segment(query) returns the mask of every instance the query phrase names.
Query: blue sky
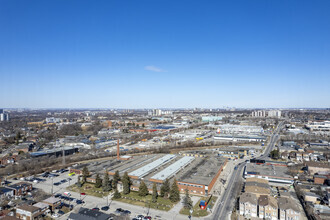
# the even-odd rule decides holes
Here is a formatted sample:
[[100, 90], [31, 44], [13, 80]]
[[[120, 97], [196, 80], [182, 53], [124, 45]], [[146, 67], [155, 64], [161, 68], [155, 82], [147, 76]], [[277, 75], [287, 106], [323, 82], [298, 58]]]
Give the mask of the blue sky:
[[307, 1], [301, 0], [232, 0], [228, 1], [190, 0], [143, 0], [121, 1], [47, 0], [32, 1], [0, 0], [0, 107], [8, 108], [19, 107], [46, 108], [105, 108], [208, 107], [277, 107], [281, 108], [294, 107], [330, 107], [330, 0]]

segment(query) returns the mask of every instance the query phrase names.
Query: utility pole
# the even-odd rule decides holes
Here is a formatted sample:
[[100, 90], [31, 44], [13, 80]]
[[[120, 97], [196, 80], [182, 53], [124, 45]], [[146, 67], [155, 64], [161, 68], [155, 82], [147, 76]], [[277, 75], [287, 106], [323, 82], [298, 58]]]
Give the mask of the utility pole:
[[52, 180], [52, 184], [51, 193], [53, 196], [53, 184], [54, 186], [53, 181], [53, 177], [51, 178]]
[[63, 144], [62, 147], [62, 165], [65, 165], [66, 164], [65, 157], [65, 152]]

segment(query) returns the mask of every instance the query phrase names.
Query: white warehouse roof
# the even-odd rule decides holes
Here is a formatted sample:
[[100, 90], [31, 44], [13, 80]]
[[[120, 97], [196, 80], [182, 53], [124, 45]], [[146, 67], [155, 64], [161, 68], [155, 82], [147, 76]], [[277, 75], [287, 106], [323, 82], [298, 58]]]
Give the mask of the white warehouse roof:
[[156, 160], [134, 171], [129, 173], [128, 175], [133, 176], [137, 176], [135, 177], [141, 178], [145, 176], [149, 173], [154, 169], [158, 167], [167, 163], [176, 157], [176, 155], [166, 154], [168, 155], [163, 156], [163, 157]]
[[164, 180], [168, 178], [169, 178], [174, 175], [183, 168], [187, 165], [191, 163], [195, 158], [194, 157], [186, 156], [182, 158], [169, 166], [160, 172], [154, 175], [151, 179]]

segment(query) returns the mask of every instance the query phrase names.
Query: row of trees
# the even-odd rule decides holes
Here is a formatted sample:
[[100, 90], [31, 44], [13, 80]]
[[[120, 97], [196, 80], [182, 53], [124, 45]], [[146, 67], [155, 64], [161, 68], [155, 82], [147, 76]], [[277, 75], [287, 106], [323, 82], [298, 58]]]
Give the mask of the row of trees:
[[[176, 202], [180, 201], [180, 192], [177, 183], [176, 179], [174, 179], [172, 186], [171, 188], [170, 185], [170, 184], [168, 179], [166, 179], [161, 187], [160, 192], [160, 197], [167, 198], [171, 200], [169, 201]], [[141, 181], [141, 185], [140, 183], [138, 194], [143, 197], [147, 196], [149, 193], [148, 189], [144, 181]], [[153, 187], [152, 200], [153, 202], [157, 202], [158, 194], [156, 183], [153, 183]]]
[[[103, 191], [109, 192], [110, 191], [114, 188], [115, 189], [117, 189], [117, 185], [118, 183], [121, 179], [119, 173], [119, 171], [116, 171], [114, 176], [112, 180], [109, 177], [108, 171], [106, 170], [102, 181], [98, 173], [96, 176], [95, 183], [95, 188], [101, 188], [102, 186]], [[87, 167], [85, 166], [82, 171], [82, 178], [81, 180], [79, 175], [78, 180], [77, 184], [81, 187], [84, 183], [88, 182], [87, 181], [87, 177], [91, 176], [90, 175], [90, 174]], [[125, 174], [123, 178], [123, 182], [125, 182], [125, 178], [129, 178], [127, 172], [125, 172]], [[130, 181], [129, 179], [129, 183], [131, 183]], [[127, 188], [130, 188], [130, 184], [129, 187]]]
[[[105, 171], [103, 182], [98, 173], [96, 176], [95, 188], [101, 188], [102, 186], [103, 191], [108, 192], [115, 188], [114, 198], [120, 198], [120, 194], [117, 190], [117, 185], [120, 180], [123, 186], [123, 194], [126, 195], [131, 192], [130, 187], [131, 189], [132, 182], [126, 171], [121, 178], [118, 171], [116, 171], [111, 181], [109, 177], [108, 171]], [[173, 202], [177, 202], [180, 201], [180, 192], [175, 178], [171, 186], [167, 178], [162, 185], [160, 189], [160, 195], [158, 195], [157, 185], [154, 182], [153, 185], [152, 202], [157, 202], [158, 196], [168, 199]], [[87, 178], [90, 174], [87, 167], [84, 167], [82, 171], [82, 181], [79, 176], [78, 180], [78, 184], [80, 187], [87, 182]], [[145, 198], [149, 193], [148, 188], [144, 181], [141, 181], [139, 188], [138, 195]], [[188, 191], [186, 191], [186, 195], [185, 200], [188, 205], [192, 202], [189, 196]]]

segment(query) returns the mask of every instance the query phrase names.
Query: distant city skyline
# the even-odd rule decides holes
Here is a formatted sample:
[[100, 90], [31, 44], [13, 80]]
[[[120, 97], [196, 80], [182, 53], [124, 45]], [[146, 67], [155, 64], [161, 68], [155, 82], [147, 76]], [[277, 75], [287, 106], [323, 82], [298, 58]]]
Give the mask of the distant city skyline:
[[147, 0], [135, 1], [67, 1], [63, 0], [51, 1], [34, 0], [30, 1], [6, 0], [0, 2], [0, 83], [1, 87], [0, 98], [0, 108], [114, 108], [131, 109], [154, 108], [220, 108], [224, 106], [240, 108], [330, 108], [330, 27], [330, 1], [325, 0], [313, 1], [298, 0], [290, 1], [239, 0], [233, 1], [151, 1]]

